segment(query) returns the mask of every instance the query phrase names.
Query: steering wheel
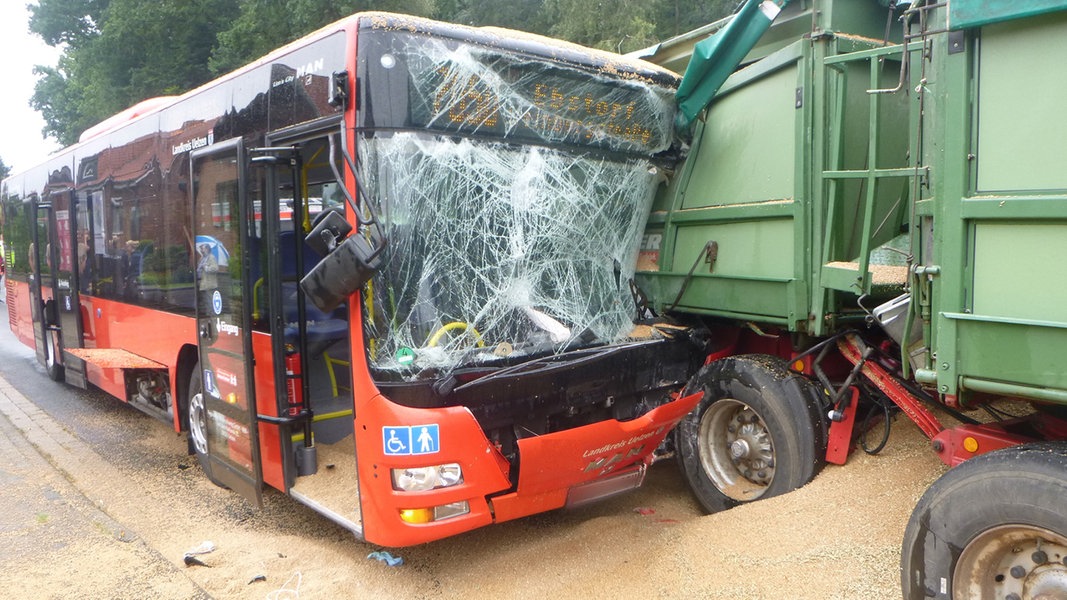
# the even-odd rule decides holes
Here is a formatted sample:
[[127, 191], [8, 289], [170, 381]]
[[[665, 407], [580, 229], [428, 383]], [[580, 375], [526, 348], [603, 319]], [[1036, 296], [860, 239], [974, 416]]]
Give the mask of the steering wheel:
[[443, 326], [436, 330], [427, 343], [428, 348], [436, 346], [441, 339], [448, 332], [456, 330], [471, 331], [474, 335], [476, 339], [476, 345], [484, 349], [485, 343], [480, 333], [472, 326], [466, 322], [458, 321], [454, 321]]

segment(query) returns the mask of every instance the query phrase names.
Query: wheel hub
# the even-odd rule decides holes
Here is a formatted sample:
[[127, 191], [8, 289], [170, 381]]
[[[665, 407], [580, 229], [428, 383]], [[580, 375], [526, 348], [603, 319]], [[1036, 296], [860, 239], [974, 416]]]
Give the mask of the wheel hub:
[[731, 457], [736, 461], [746, 458], [750, 452], [750, 447], [747, 441], [743, 439], [737, 439], [730, 446]]
[[206, 410], [203, 398], [202, 393], [197, 393], [190, 398], [189, 415], [190, 434], [196, 451], [201, 454], [207, 454], [208, 450], [206, 427]]
[[732, 399], [723, 399], [711, 404], [701, 418], [699, 442], [701, 446], [700, 455], [705, 472], [719, 490], [729, 497], [739, 501], [750, 501], [762, 496], [774, 477], [774, 451], [768, 428], [759, 415], [746, 404]]
[[1067, 538], [1041, 528], [1024, 525], [1007, 525], [990, 529], [979, 535], [964, 548], [957, 563], [953, 579], [953, 598], [992, 598], [1008, 600], [1067, 600]]

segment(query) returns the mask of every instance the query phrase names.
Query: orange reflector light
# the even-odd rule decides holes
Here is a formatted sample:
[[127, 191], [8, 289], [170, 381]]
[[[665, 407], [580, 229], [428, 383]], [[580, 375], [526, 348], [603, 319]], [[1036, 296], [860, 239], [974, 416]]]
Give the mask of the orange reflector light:
[[228, 403], [232, 404], [236, 404], [237, 402], [237, 397], [236, 393], [232, 392], [228, 394], [226, 399]]
[[798, 371], [804, 371], [804, 363], [802, 360], [798, 360], [793, 363], [793, 370]]
[[432, 508], [408, 509], [400, 509], [400, 517], [404, 522], [414, 524], [423, 524], [465, 515], [470, 513], [470, 507], [469, 502], [465, 500], [443, 505], [436, 506]]
[[433, 510], [428, 508], [423, 508], [421, 509], [402, 509], [400, 512], [400, 516], [402, 520], [408, 523], [417, 524], [430, 523], [433, 519]]
[[979, 445], [977, 440], [972, 437], [966, 437], [963, 441], [963, 446], [965, 450], [971, 453], [975, 453], [978, 449]]

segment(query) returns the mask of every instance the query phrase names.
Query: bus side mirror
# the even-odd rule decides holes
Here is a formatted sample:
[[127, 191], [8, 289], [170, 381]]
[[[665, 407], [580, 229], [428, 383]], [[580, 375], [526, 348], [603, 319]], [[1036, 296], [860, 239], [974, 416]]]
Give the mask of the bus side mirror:
[[310, 272], [300, 280], [300, 285], [304, 292], [321, 311], [327, 313], [332, 311], [352, 294], [360, 290], [375, 274], [379, 270], [382, 260], [382, 252], [375, 250], [367, 239], [361, 235], [349, 236], [322, 260], [312, 268]]
[[343, 70], [331, 73], [330, 78], [328, 96], [327, 101], [330, 106], [343, 109], [347, 107], [349, 95], [349, 77], [348, 72]]
[[308, 246], [320, 256], [326, 256], [331, 253], [352, 230], [351, 226], [337, 210], [328, 209], [315, 218], [313, 229], [304, 239]]

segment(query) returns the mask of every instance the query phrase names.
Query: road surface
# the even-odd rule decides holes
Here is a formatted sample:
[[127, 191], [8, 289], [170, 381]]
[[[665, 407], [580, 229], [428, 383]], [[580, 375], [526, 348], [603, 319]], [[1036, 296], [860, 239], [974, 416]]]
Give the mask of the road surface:
[[[7, 575], [5, 592], [19, 597], [260, 598], [522, 598], [537, 597], [776, 598], [899, 598], [899, 544], [908, 515], [921, 493], [943, 470], [916, 427], [898, 417], [887, 449], [880, 456], [853, 455], [848, 466], [826, 468], [813, 483], [794, 493], [711, 516], [701, 515], [672, 461], [654, 465], [643, 489], [575, 511], [558, 511], [490, 527], [436, 543], [390, 551], [405, 562], [396, 568], [366, 557], [380, 548], [356, 541], [351, 534], [279, 492], [266, 492], [262, 510], [206, 481], [184, 439], [166, 425], [98, 391], [83, 391], [49, 381], [31, 352], [0, 327], [0, 483], [6, 486], [0, 527], [6, 547], [0, 550], [0, 569]], [[209, 541], [216, 550], [197, 556], [206, 566], [185, 566], [184, 553]]]

